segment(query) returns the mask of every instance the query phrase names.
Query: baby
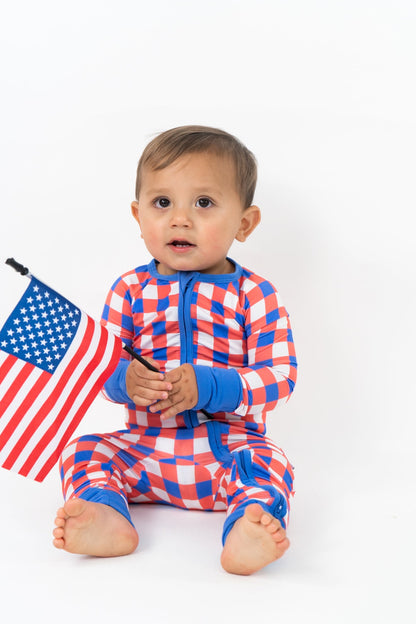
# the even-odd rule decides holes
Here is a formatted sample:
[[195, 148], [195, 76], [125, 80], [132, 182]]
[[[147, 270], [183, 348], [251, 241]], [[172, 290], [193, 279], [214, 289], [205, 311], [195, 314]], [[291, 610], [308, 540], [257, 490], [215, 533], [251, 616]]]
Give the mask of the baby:
[[254, 156], [239, 140], [222, 130], [201, 126], [186, 126], [168, 130], [151, 141], [142, 154], [137, 170], [136, 199], [130, 207], [152, 259], [150, 263], [125, 273], [113, 285], [106, 301], [101, 322], [151, 365], [153, 371], [125, 353], [102, 391], [108, 400], [126, 405], [126, 429], [112, 433], [87, 435], [70, 442], [62, 454], [60, 468], [66, 502], [55, 517], [54, 545], [69, 552], [107, 557], [129, 554], [136, 549], [139, 539], [129, 513], [129, 504], [142, 502], [174, 505], [185, 509], [226, 510], [221, 563], [226, 572], [249, 575], [282, 556], [289, 546], [286, 530], [293, 484], [292, 467], [281, 449], [265, 435], [266, 414], [288, 399], [295, 385], [297, 365], [289, 319], [274, 286], [227, 256], [234, 239], [244, 242], [260, 222], [260, 210], [253, 202], [257, 173]]

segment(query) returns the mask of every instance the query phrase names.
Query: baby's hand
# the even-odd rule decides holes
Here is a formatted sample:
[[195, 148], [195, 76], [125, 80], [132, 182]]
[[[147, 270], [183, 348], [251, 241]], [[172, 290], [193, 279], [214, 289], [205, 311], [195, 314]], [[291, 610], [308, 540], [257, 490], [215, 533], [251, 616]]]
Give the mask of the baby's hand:
[[[165, 400], [168, 396], [168, 392], [172, 390], [172, 383], [168, 382], [162, 373], [151, 371], [137, 360], [132, 360], [127, 369], [126, 376], [126, 385], [127, 393], [137, 406], [148, 406], [158, 401]], [[150, 357], [145, 359], [156, 368], [159, 369], [159, 364]]]
[[158, 403], [149, 408], [152, 413], [161, 412], [161, 418], [164, 420], [173, 417], [184, 410], [191, 409], [197, 404], [198, 398], [198, 391], [195, 373], [191, 364], [184, 364], [179, 367], [169, 372], [165, 375], [165, 381], [172, 385], [172, 389], [166, 399], [158, 401]]

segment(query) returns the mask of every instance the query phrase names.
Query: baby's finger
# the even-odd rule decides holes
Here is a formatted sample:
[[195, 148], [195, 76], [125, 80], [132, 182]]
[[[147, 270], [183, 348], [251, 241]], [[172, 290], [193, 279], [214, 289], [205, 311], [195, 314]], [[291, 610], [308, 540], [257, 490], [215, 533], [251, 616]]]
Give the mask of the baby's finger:
[[159, 401], [149, 409], [152, 413], [161, 412], [167, 408], [171, 408], [179, 404], [182, 404], [184, 400], [184, 397], [178, 393], [169, 392], [168, 396], [162, 400]]
[[176, 404], [165, 410], [164, 411], [162, 410], [161, 416], [161, 420], [166, 420], [173, 417], [182, 412], [186, 410], [186, 404], [184, 400], [180, 401]]
[[133, 360], [131, 364], [132, 371], [134, 375], [137, 379], [147, 379], [160, 380], [164, 379], [164, 375], [160, 372], [152, 371], [145, 367], [146, 366], [137, 360]]
[[137, 391], [132, 393], [132, 399], [136, 405], [141, 406], [148, 406], [164, 400], [168, 398], [168, 393], [164, 391], [163, 392], [146, 389], [141, 388]]

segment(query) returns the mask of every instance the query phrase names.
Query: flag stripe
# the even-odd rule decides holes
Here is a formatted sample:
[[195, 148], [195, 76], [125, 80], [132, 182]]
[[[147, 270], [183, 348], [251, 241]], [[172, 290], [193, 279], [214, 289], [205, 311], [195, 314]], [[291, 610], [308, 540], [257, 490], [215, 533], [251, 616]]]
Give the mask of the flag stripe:
[[[30, 402], [38, 395], [38, 388], [43, 388], [50, 378], [50, 374], [39, 371], [39, 378], [35, 387], [33, 387], [27, 395], [26, 390], [25, 382], [30, 379], [30, 386], [31, 388], [34, 380], [30, 378], [32, 374], [33, 367], [26, 363], [15, 378], [9, 389], [0, 403], [0, 413], [2, 416], [4, 429], [0, 435], [0, 450], [1, 452], [16, 430], [21, 421], [19, 413], [12, 413], [12, 409], [15, 402], [23, 399], [22, 404], [26, 410], [30, 406]], [[9, 415], [10, 419], [6, 426], [4, 426]]]
[[[86, 365], [68, 397], [59, 412], [55, 417], [53, 421], [20, 470], [21, 474], [26, 476], [36, 462], [36, 460], [41, 458], [41, 454], [45, 452], [50, 456], [51, 452], [50, 446], [51, 442], [56, 437], [59, 430], [63, 428], [70, 431], [68, 437], [72, 434], [79, 422], [82, 414], [79, 417], [79, 403], [82, 408], [86, 405], [82, 395], [87, 387], [86, 382], [93, 374], [96, 367], [97, 360], [100, 361], [104, 358], [108, 343], [107, 336], [104, 332], [100, 331], [99, 343], [90, 362]], [[88, 391], [87, 398], [93, 391], [94, 397], [100, 388], [95, 391], [95, 385]], [[62, 442], [58, 445], [58, 449], [64, 448]], [[57, 452], [55, 447], [52, 454]], [[59, 455], [55, 457], [55, 461], [58, 459]]]
[[[17, 359], [9, 356], [5, 356], [5, 358], [3, 362], [0, 367], [0, 384], [3, 384], [6, 379], [7, 379], [10, 371], [14, 364]], [[0, 354], [3, 356], [3, 353]], [[0, 409], [1, 410], [1, 406]], [[1, 411], [0, 412], [1, 415]]]

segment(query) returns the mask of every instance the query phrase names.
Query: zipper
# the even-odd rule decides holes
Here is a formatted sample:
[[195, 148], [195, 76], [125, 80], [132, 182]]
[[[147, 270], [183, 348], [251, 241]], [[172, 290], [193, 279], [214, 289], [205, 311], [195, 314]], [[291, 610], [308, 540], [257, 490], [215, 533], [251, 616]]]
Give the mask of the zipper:
[[[193, 342], [192, 321], [190, 311], [193, 286], [196, 280], [195, 275], [190, 272], [181, 272], [179, 278], [180, 295], [179, 304], [180, 350], [180, 364], [193, 363]], [[187, 428], [193, 428], [199, 425], [197, 414], [194, 410], [186, 410], [183, 412], [185, 424]]]

